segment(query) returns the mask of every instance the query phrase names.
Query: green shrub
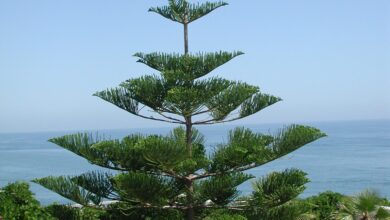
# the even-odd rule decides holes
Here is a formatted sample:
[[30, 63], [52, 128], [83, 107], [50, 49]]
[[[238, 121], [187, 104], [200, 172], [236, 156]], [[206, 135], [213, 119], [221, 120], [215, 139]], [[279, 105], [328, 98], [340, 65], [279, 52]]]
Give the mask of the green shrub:
[[205, 220], [246, 220], [248, 219], [240, 215], [228, 214], [214, 214], [209, 216], [205, 218], [203, 219]]
[[68, 205], [53, 204], [45, 208], [46, 211], [59, 220], [100, 220], [105, 213], [105, 211], [103, 210], [88, 208], [75, 208]]
[[103, 210], [88, 208], [75, 208], [71, 206], [67, 205], [53, 204], [45, 208], [46, 211], [59, 220], [97, 220], [102, 219], [102, 217], [105, 213], [105, 211]]
[[73, 219], [78, 219], [79, 215], [77, 214], [79, 214], [77, 210], [67, 206], [63, 205], [54, 204], [47, 207], [46, 206], [46, 211], [50, 213], [53, 216], [60, 220], [64, 219], [75, 220]]
[[380, 204], [380, 205], [385, 206], [390, 206], [390, 202], [387, 198], [383, 198]]
[[247, 218], [242, 215], [245, 211], [232, 210], [220, 209], [214, 209], [210, 210], [204, 210], [204, 211], [201, 218], [199, 219], [206, 220], [247, 220]]
[[177, 210], [155, 209], [148, 209], [142, 210], [136, 209], [128, 210], [126, 206], [120, 203], [115, 203], [108, 206], [105, 213], [101, 218], [101, 220], [127, 220], [131, 219], [144, 220], [180, 220], [184, 219], [183, 213]]
[[311, 204], [310, 212], [314, 214], [317, 218], [318, 219], [324, 220], [328, 220], [332, 219], [332, 214], [339, 210], [339, 206], [342, 201], [343, 195], [339, 193], [328, 191], [321, 193], [316, 196], [313, 196], [306, 199], [309, 204]]
[[34, 198], [33, 193], [29, 189], [29, 185], [26, 183], [17, 182], [8, 185], [0, 190], [0, 215], [3, 219], [10, 220], [41, 220], [43, 219], [48, 220], [52, 220], [56, 219], [42, 209], [39, 202]]

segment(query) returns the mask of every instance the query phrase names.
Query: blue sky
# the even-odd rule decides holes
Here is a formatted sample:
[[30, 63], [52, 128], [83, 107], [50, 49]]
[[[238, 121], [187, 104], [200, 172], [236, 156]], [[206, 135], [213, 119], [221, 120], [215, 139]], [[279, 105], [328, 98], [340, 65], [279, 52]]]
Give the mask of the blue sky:
[[[324, 0], [320, 1], [304, 0], [276, 0], [268, 1], [246, 0], [226, 0], [231, 4], [190, 25], [190, 50], [194, 52], [203, 51], [207, 52], [240, 50], [247, 53], [211, 73], [230, 79], [242, 80], [261, 87], [262, 91], [281, 97], [285, 100], [239, 123], [259, 123], [381, 119], [390, 117], [390, 0]], [[114, 1], [98, 0], [68, 0], [64, 1], [42, 0], [2, 0], [0, 4], [0, 132], [71, 130], [147, 127], [157, 127], [165, 124], [139, 119], [91, 95], [95, 92], [114, 86], [127, 79], [157, 72], [137, 62], [132, 55], [136, 52], [183, 52], [182, 27], [147, 11], [148, 7], [166, 4], [161, 0], [118, 0]]]

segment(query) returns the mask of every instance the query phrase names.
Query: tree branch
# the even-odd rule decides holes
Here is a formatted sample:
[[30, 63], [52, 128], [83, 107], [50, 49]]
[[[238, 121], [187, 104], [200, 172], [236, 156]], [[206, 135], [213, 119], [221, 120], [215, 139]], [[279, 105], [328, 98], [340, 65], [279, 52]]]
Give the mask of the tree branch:
[[179, 120], [180, 121], [175, 121], [171, 119], [172, 120], [168, 120], [157, 118], [152, 117], [154, 116], [147, 116], [139, 114], [134, 114], [142, 118], [148, 119], [156, 121], [165, 122], [176, 124], [184, 124], [183, 122]]
[[171, 117], [163, 114], [162, 112], [158, 111], [156, 111], [158, 114], [167, 119], [178, 122], [184, 124], [185, 124], [185, 122], [180, 120], [176, 118]]
[[196, 175], [191, 178], [191, 180], [196, 180], [205, 178], [219, 175], [224, 174], [235, 172], [239, 172], [254, 168], [258, 166], [260, 166], [260, 164], [252, 163], [247, 165], [235, 167], [230, 169], [226, 171], [217, 172], [211, 173], [207, 173], [199, 175]]
[[212, 119], [203, 121], [198, 121], [193, 123], [193, 125], [203, 125], [218, 124], [230, 122], [244, 118], [242, 117], [236, 117], [238, 118], [233, 118], [228, 120], [224, 120], [218, 121], [216, 119]]

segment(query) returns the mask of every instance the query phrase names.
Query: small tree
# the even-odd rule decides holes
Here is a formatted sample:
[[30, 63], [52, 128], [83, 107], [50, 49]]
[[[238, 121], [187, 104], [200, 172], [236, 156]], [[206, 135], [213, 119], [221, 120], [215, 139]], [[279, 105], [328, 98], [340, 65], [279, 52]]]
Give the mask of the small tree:
[[[182, 125], [166, 136], [133, 134], [121, 140], [104, 140], [89, 134], [76, 134], [51, 139], [50, 141], [86, 159], [93, 164], [120, 172], [116, 175], [99, 172], [92, 172], [74, 177], [50, 177], [34, 180], [39, 184], [69, 199], [86, 206], [100, 206], [102, 201], [106, 199], [116, 201], [114, 208], [126, 215], [131, 215], [134, 219], [147, 217], [168, 219], [179, 218], [193, 219], [207, 215], [213, 210], [239, 212], [249, 209], [256, 213], [262, 214], [268, 209], [276, 208], [273, 213], [284, 213], [289, 201], [303, 191], [307, 179], [302, 171], [292, 170], [272, 174], [257, 183], [255, 193], [247, 198], [239, 198], [238, 186], [248, 180], [255, 177], [243, 172], [275, 160], [325, 135], [317, 129], [299, 125], [293, 125], [282, 129], [275, 136], [256, 133], [244, 128], [237, 128], [229, 132], [227, 143], [220, 144], [211, 155], [205, 155], [204, 138], [194, 126], [217, 124], [238, 120], [254, 114], [267, 107], [279, 102], [280, 98], [260, 92], [259, 88], [239, 81], [231, 81], [218, 77], [204, 78], [210, 72], [243, 53], [239, 52], [189, 53], [188, 32], [189, 24], [220, 7], [227, 5], [224, 1], [192, 4], [184, 0], [169, 0], [168, 6], [154, 7], [149, 10], [182, 25], [184, 32], [184, 54], [150, 53], [136, 53], [139, 62], [144, 64], [159, 72], [159, 75], [148, 75], [127, 80], [120, 87], [98, 92], [94, 95], [134, 115], [147, 119]], [[155, 113], [147, 114], [146, 109]], [[257, 219], [262, 218], [254, 214]]]
[[356, 197], [344, 197], [340, 204], [340, 210], [334, 213], [334, 219], [341, 220], [386, 220], [390, 219], [390, 213], [381, 206], [384, 202], [384, 199], [380, 197], [377, 191], [371, 190], [365, 190], [357, 195]]

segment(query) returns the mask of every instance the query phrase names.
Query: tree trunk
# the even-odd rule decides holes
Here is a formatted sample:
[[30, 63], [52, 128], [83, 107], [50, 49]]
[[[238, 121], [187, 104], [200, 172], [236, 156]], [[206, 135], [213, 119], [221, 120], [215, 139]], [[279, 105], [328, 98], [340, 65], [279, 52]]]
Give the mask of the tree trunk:
[[[194, 209], [193, 206], [193, 190], [194, 192], [193, 185], [193, 181], [189, 179], [188, 179], [186, 183], [187, 191], [187, 205], [186, 216], [186, 220], [193, 220], [195, 215]], [[192, 158], [192, 119], [190, 115], [189, 117], [185, 117], [186, 123], [186, 145], [189, 159], [190, 158]]]
[[184, 46], [185, 54], [186, 56], [189, 52], [188, 39], [188, 25], [186, 22], [184, 25]]
[[[187, 191], [187, 205], [186, 216], [186, 220], [193, 220], [195, 216], [195, 212], [193, 206], [193, 190], [194, 192], [193, 185], [193, 181], [188, 179], [186, 183]], [[186, 126], [186, 144], [188, 156], [190, 158], [192, 158], [192, 120], [191, 116], [185, 116]], [[187, 15], [185, 15], [184, 28], [184, 49], [185, 55], [188, 55], [189, 51], [188, 38], [188, 30]]]
[[185, 118], [186, 122], [186, 143], [187, 151], [189, 158], [192, 158], [192, 121], [191, 117], [187, 117]]
[[187, 205], [186, 216], [186, 220], [193, 220], [195, 216], [195, 212], [193, 206], [193, 181], [188, 181], [186, 185], [187, 185], [187, 200], [188, 204]]

